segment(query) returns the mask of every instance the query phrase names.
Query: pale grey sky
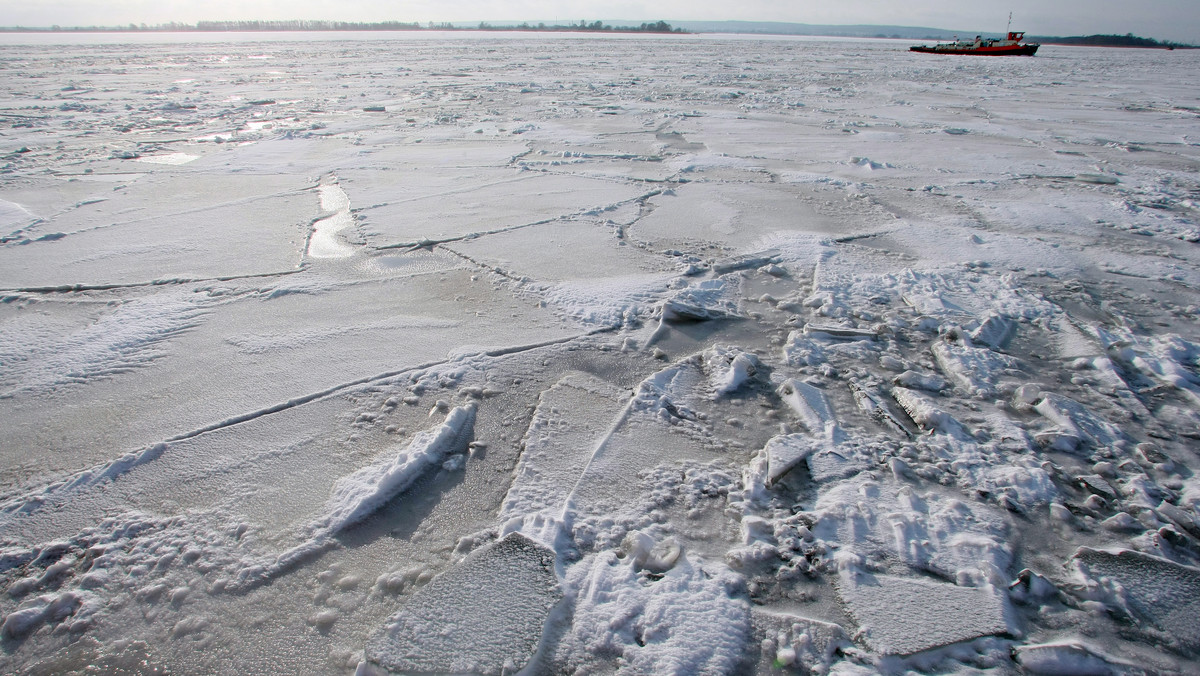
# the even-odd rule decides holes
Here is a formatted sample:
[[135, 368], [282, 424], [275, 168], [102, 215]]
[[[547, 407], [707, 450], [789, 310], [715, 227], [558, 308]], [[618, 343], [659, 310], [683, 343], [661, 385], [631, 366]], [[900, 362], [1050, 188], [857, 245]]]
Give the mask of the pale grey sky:
[[647, 21], [716, 20], [782, 21], [821, 24], [867, 24], [924, 26], [966, 31], [1003, 31], [1010, 10], [1014, 15], [1014, 28], [1041, 35], [1074, 35], [1100, 33], [1131, 34], [1200, 44], [1200, 0], [1010, 0], [1003, 4], [988, 0], [839, 0], [737, 0], [463, 0], [173, 0], [0, 0], [0, 25], [10, 26], [154, 24], [172, 21], [191, 23], [201, 20], [276, 19], [315, 19], [361, 21], [487, 21], [491, 22], [609, 20]]

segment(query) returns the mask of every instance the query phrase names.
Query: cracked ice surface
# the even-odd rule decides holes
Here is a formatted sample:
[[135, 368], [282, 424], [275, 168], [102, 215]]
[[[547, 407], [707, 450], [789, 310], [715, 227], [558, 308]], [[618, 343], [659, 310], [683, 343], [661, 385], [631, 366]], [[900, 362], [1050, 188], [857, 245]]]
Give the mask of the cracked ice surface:
[[892, 41], [419, 32], [410, 35], [142, 36], [5, 36], [0, 57], [0, 421], [0, 663], [6, 673], [163, 670], [182, 673], [849, 673], [899, 672], [1190, 673], [1199, 669], [1194, 588], [1200, 572], [1200, 294], [1196, 53], [1045, 47], [1035, 59], [959, 60], [912, 54]]

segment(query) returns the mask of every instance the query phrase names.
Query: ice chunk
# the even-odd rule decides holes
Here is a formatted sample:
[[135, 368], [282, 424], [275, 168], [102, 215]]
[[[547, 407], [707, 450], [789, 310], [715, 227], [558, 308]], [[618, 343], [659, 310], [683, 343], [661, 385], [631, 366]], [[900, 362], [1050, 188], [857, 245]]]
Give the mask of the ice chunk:
[[662, 314], [664, 321], [676, 322], [685, 321], [704, 321], [738, 314], [738, 304], [736, 296], [736, 285], [728, 283], [722, 278], [703, 281], [679, 290], [663, 304]]
[[1194, 369], [1200, 365], [1200, 345], [1184, 340], [1176, 334], [1151, 338], [1149, 344], [1144, 350], [1131, 350], [1132, 355], [1126, 355], [1127, 361], [1141, 372], [1167, 385], [1177, 388], [1192, 401], [1193, 406], [1200, 407], [1200, 376], [1188, 369], [1189, 365]]
[[995, 311], [988, 311], [977, 328], [970, 332], [970, 337], [973, 342], [982, 344], [992, 348], [1002, 348], [1012, 336], [1015, 327], [1012, 321]]
[[817, 448], [807, 435], [797, 434], [775, 436], [766, 443], [763, 449], [767, 459], [767, 465], [765, 483], [768, 488], [780, 478], [811, 455]]
[[786, 613], [775, 612], [755, 606], [752, 613], [753, 628], [759, 651], [756, 673], [761, 675], [776, 674], [783, 670], [797, 670], [803, 673], [819, 673], [834, 661], [839, 648], [850, 643], [842, 626]]
[[1017, 459], [1010, 465], [998, 465], [991, 463], [981, 463], [977, 466], [969, 469], [964, 467], [965, 463], [955, 463], [960, 469], [960, 474], [977, 474], [976, 485], [979, 490], [985, 490], [1001, 496], [1000, 501], [1005, 507], [1019, 511], [1035, 505], [1043, 505], [1052, 501], [1057, 495], [1057, 490], [1048, 473], [1039, 466], [1022, 466], [1033, 463], [1033, 459]]
[[563, 597], [554, 569], [555, 553], [516, 532], [475, 552], [413, 594], [402, 609], [390, 618], [383, 630], [367, 642], [365, 656], [369, 662], [395, 672], [497, 674], [514, 672], [524, 667], [537, 653], [550, 613]]
[[756, 373], [760, 365], [758, 359], [752, 354], [746, 353], [735, 347], [716, 346], [704, 352], [704, 362], [709, 374], [710, 383], [716, 397], [734, 392]]
[[23, 638], [37, 629], [46, 622], [58, 622], [75, 613], [83, 602], [83, 597], [79, 592], [68, 591], [60, 594], [49, 594], [40, 596], [22, 603], [20, 607], [5, 617], [0, 626], [0, 636], [11, 639]]
[[858, 624], [861, 635], [868, 646], [879, 653], [891, 655], [907, 655], [985, 636], [1009, 634], [1015, 630], [1007, 618], [1007, 603], [1002, 595], [990, 587], [965, 587], [919, 579], [860, 573], [840, 575], [836, 586], [848, 612]]
[[1182, 565], [1157, 557], [1129, 550], [1111, 552], [1082, 547], [1072, 556], [1072, 561], [1084, 576], [1096, 581], [1107, 581], [1118, 585], [1120, 600], [1132, 611], [1169, 635], [1185, 647], [1193, 650], [1200, 646], [1200, 569]]
[[473, 404], [450, 410], [442, 426], [416, 435], [405, 449], [394, 457], [386, 457], [339, 480], [334, 486], [323, 516], [310, 526], [314, 536], [333, 535], [366, 518], [408, 487], [427, 471], [441, 465], [448, 453], [465, 448], [473, 431], [475, 408]]
[[915, 423], [924, 429], [944, 433], [956, 438], [964, 438], [968, 436], [962, 425], [949, 414], [938, 407], [930, 397], [909, 389], [901, 387], [892, 388], [893, 397]]
[[783, 358], [788, 365], [801, 367], [806, 366], [815, 367], [825, 363], [828, 359], [825, 349], [820, 342], [805, 336], [802, 332], [792, 331], [789, 335], [786, 343], [783, 348]]
[[904, 436], [910, 436], [908, 431], [900, 420], [892, 412], [890, 408], [884, 401], [864, 387], [854, 382], [850, 382], [849, 385], [858, 408], [885, 427]]
[[838, 425], [827, 399], [822, 391], [807, 383], [793, 379], [786, 379], [778, 389], [778, 393], [788, 407], [798, 415], [804, 425], [812, 434], [821, 436], [831, 443], [838, 443], [844, 436]]
[[1117, 497], [1117, 492], [1105, 478], [1097, 474], [1091, 475], [1083, 475], [1076, 477], [1076, 485], [1090, 492], [1103, 497], [1108, 500], [1115, 500]]
[[1064, 642], [1015, 646], [1013, 650], [1013, 658], [1026, 672], [1041, 676], [1108, 676], [1117, 672], [1109, 662], [1086, 645], [1076, 642]]
[[907, 370], [893, 378], [892, 383], [905, 387], [936, 392], [946, 388], [949, 384], [942, 378], [934, 374], [924, 374], [911, 370]]
[[683, 552], [682, 546], [673, 538], [668, 538], [660, 542], [656, 541], [654, 537], [643, 531], [632, 531], [626, 535], [621, 544], [623, 554], [637, 569], [661, 574], [671, 569], [679, 560]]
[[821, 324], [807, 323], [803, 329], [803, 334], [817, 340], [864, 340], [873, 341], [879, 337], [877, 328], [861, 328], [828, 324]]
[[1089, 442], [1097, 446], [1107, 446], [1125, 437], [1120, 428], [1097, 415], [1081, 404], [1064, 396], [1053, 393], [1042, 393], [1041, 399], [1033, 406], [1039, 413], [1058, 426], [1061, 433]]
[[968, 314], [964, 309], [941, 293], [928, 289], [914, 288], [902, 294], [903, 301], [922, 314], [937, 316], [962, 316]]

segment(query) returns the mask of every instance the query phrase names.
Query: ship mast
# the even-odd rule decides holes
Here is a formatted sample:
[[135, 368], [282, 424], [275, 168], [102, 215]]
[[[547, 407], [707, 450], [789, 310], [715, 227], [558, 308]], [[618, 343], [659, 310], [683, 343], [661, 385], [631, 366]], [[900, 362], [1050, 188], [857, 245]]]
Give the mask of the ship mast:
[[1011, 10], [1009, 16], [1008, 21], [1008, 25], [1006, 31], [1006, 33], [1011, 33], [1011, 27], [1012, 13]]

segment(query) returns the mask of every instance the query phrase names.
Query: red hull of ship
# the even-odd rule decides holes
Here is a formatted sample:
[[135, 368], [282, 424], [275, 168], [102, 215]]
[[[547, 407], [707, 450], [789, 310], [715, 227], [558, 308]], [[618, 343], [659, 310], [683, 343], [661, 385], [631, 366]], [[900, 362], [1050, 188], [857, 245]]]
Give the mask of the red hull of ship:
[[1024, 45], [1008, 46], [957, 48], [918, 46], [910, 47], [910, 51], [916, 52], [937, 54], [981, 55], [1004, 56], [1033, 56], [1040, 45], [1034, 44], [1026, 44]]

